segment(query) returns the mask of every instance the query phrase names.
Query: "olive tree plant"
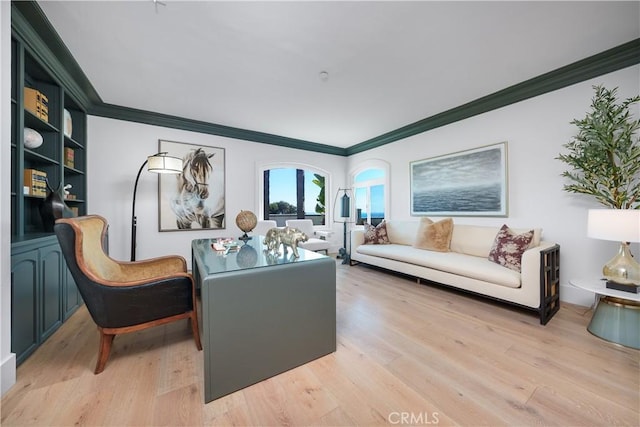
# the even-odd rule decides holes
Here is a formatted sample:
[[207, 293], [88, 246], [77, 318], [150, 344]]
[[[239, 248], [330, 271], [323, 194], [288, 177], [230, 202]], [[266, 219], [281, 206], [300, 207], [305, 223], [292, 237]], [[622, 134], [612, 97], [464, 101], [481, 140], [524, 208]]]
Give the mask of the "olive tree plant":
[[557, 158], [572, 168], [561, 175], [571, 181], [563, 186], [565, 191], [593, 196], [600, 204], [612, 209], [640, 209], [640, 142], [636, 134], [640, 126], [640, 120], [634, 117], [630, 110], [632, 106], [640, 101], [640, 96], [635, 96], [621, 102], [617, 101], [617, 88], [609, 90], [601, 86], [594, 86], [595, 93], [590, 110], [584, 119], [571, 121], [578, 127], [578, 132], [571, 141], [563, 145], [569, 152], [561, 154]]

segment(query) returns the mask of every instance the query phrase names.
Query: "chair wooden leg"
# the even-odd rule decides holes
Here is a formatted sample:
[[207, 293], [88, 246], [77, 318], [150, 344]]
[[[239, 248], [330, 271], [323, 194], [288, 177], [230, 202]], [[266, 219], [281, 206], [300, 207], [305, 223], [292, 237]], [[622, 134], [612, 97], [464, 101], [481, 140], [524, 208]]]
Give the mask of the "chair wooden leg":
[[104, 369], [110, 353], [111, 348], [115, 335], [105, 333], [102, 328], [98, 328], [100, 333], [100, 345], [96, 367], [94, 373], [97, 374], [101, 373]]
[[190, 314], [192, 332], [194, 336], [195, 342], [198, 350], [202, 350], [202, 346], [200, 336], [197, 316], [197, 312], [194, 310]]

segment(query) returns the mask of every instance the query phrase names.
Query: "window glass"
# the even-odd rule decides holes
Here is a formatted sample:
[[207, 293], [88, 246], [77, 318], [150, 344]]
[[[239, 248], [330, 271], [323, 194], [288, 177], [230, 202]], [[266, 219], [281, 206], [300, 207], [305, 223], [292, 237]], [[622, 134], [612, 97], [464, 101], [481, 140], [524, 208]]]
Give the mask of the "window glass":
[[385, 173], [384, 169], [372, 168], [361, 171], [354, 178], [354, 185], [356, 224], [362, 224], [367, 222], [373, 225], [380, 223], [385, 217], [386, 196], [385, 191]]
[[264, 210], [264, 219], [276, 220], [278, 226], [284, 226], [287, 219], [311, 219], [315, 225], [326, 225], [325, 188], [325, 175], [313, 171], [293, 168], [272, 168], [264, 171], [264, 182], [268, 189], [264, 194], [264, 206], [269, 207]]
[[367, 218], [367, 188], [362, 187], [358, 188], [356, 187], [354, 192], [355, 194], [356, 224], [362, 224], [368, 222]]
[[380, 179], [384, 179], [385, 175], [384, 170], [380, 169], [368, 169], [359, 173], [355, 178], [356, 183], [364, 182], [370, 180]]

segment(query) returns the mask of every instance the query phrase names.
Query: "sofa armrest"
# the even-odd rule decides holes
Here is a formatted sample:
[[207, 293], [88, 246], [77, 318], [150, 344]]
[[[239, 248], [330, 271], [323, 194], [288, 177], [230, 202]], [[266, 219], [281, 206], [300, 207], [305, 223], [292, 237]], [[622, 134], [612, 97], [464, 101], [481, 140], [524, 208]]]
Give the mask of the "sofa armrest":
[[539, 298], [539, 312], [541, 324], [546, 324], [559, 309], [559, 245], [552, 242], [545, 241], [541, 241], [539, 245], [524, 252], [522, 257], [521, 266], [521, 284], [523, 291], [535, 295]]
[[353, 253], [360, 245], [364, 244], [364, 230], [362, 229], [356, 229], [351, 231], [350, 236], [350, 253]]

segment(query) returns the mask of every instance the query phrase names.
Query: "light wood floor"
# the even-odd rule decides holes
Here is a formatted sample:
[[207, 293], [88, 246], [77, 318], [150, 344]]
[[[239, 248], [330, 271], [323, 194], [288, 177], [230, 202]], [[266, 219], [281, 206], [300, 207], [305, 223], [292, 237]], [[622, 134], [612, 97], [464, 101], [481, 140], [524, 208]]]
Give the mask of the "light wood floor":
[[53, 426], [62, 425], [173, 425], [292, 425], [504, 425], [599, 426], [640, 425], [639, 368], [640, 352], [602, 341], [585, 331], [592, 312], [583, 307], [565, 305], [546, 327], [532, 314], [433, 286], [418, 285], [414, 281], [361, 266], [351, 267], [338, 264], [337, 315], [338, 348], [337, 352], [207, 404], [203, 403], [203, 353], [197, 351], [186, 321], [116, 338], [110, 361], [102, 375], [93, 375], [99, 336], [84, 306], [17, 370], [17, 384], [2, 398], [1, 419], [2, 426], [25, 425]]

